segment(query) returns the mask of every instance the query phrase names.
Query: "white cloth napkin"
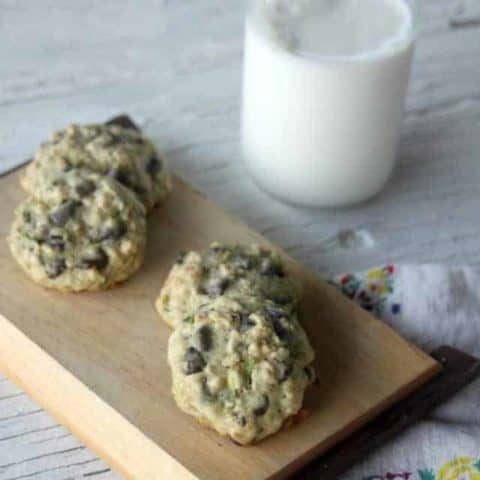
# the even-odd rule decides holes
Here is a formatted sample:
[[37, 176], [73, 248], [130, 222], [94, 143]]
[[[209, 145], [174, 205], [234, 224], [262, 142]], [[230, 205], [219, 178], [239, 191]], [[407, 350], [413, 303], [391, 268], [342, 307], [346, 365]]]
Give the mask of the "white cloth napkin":
[[[410, 266], [388, 265], [358, 274], [343, 274], [332, 280], [344, 293], [383, 320], [411, 341], [428, 351], [445, 344], [450, 345], [480, 357], [480, 269], [442, 266], [438, 265]], [[462, 391], [450, 401], [436, 410], [432, 415], [374, 453], [342, 478], [348, 480], [480, 480], [480, 379]]]

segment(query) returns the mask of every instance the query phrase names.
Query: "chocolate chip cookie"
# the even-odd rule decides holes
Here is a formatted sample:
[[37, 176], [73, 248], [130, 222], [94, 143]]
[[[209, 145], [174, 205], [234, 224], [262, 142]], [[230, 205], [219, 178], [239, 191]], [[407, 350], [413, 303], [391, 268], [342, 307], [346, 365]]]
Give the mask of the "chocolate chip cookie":
[[279, 255], [268, 249], [255, 245], [226, 245], [214, 242], [210, 248], [201, 254], [193, 251], [179, 255], [164, 284], [156, 302], [156, 307], [162, 319], [174, 329], [186, 317], [195, 313], [197, 307], [219, 297], [235, 298], [260, 297], [294, 311], [299, 301], [301, 290], [300, 285], [289, 275], [285, 266]]
[[21, 177], [22, 186], [30, 193], [34, 193], [44, 182], [73, 169], [82, 169], [113, 178], [134, 192], [148, 210], [163, 201], [171, 190], [171, 178], [164, 161], [157, 152], [153, 144], [136, 130], [115, 125], [99, 124], [82, 126], [72, 125], [66, 129], [56, 132], [39, 149]]
[[250, 298], [240, 302], [226, 297], [219, 297], [211, 302], [197, 309], [195, 314], [184, 318], [170, 337], [168, 348], [168, 359], [173, 381], [172, 391], [176, 402], [180, 408], [203, 424], [243, 445], [258, 441], [278, 431], [288, 418], [296, 414], [301, 408], [306, 387], [314, 381], [315, 375], [312, 365], [314, 353], [305, 333], [297, 321], [296, 316], [287, 309], [270, 301]]
[[65, 291], [97, 290], [107, 288], [129, 277], [140, 267], [143, 259], [146, 241], [146, 229], [145, 208], [132, 192], [113, 179], [83, 170], [74, 169], [64, 174], [39, 183], [35, 193], [26, 199], [16, 210], [8, 241], [13, 256], [31, 278], [43, 286]]

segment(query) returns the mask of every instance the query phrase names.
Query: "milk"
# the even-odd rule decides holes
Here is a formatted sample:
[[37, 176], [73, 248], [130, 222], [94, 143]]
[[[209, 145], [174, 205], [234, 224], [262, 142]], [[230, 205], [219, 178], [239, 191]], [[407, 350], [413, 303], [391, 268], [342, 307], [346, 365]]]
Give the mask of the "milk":
[[349, 204], [366, 199], [381, 190], [393, 169], [414, 44], [413, 15], [405, 0], [260, 0], [255, 2], [246, 22], [242, 123], [244, 160], [255, 181], [267, 191], [286, 201], [308, 206], [325, 206]]

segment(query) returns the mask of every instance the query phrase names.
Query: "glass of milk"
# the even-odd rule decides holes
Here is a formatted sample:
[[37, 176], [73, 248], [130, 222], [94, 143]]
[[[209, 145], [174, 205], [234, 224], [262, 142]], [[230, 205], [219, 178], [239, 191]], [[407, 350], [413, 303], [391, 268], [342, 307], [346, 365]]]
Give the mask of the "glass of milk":
[[414, 46], [416, 10], [415, 2], [406, 0], [254, 0], [247, 15], [245, 41], [242, 124], [242, 137], [245, 163], [255, 182], [272, 195], [291, 203], [308, 206], [330, 206], [351, 204], [365, 200], [381, 190], [391, 174], [394, 164]]

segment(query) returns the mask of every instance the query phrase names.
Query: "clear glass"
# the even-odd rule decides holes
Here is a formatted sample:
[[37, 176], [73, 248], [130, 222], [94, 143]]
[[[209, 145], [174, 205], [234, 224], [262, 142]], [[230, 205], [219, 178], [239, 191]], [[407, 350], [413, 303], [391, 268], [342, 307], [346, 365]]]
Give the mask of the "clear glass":
[[290, 203], [308, 206], [332, 206], [356, 203], [373, 196], [383, 188], [393, 170], [415, 41], [417, 15], [416, 2], [404, 0], [254, 0], [246, 18], [242, 114], [242, 137], [244, 160], [248, 170], [259, 186], [276, 197]]

